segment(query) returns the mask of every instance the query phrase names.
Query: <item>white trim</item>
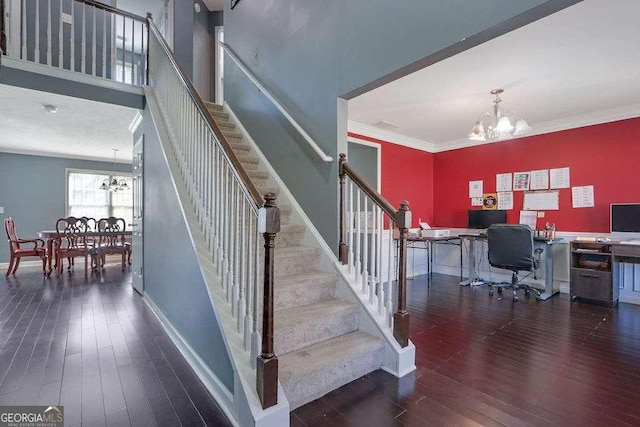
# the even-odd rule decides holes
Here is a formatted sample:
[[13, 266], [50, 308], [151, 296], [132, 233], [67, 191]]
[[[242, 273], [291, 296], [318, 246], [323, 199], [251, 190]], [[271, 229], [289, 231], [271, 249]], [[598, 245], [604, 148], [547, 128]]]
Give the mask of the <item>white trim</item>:
[[229, 46], [219, 41], [219, 44], [239, 68], [247, 77], [265, 96], [278, 110], [300, 134], [321, 159], [323, 161], [329, 163], [333, 162], [333, 158], [327, 155], [311, 137], [293, 118], [286, 110], [278, 99], [273, 95], [270, 92], [244, 65], [241, 61], [232, 51]]
[[[377, 172], [377, 176], [376, 189], [379, 194], [381, 191], [381, 144], [356, 138], [348, 135], [348, 143], [353, 143], [361, 145], [375, 148], [377, 151], [377, 166], [376, 164]], [[347, 153], [347, 163], [349, 158]]]
[[116, 90], [142, 96], [144, 95], [142, 87], [116, 82], [105, 78], [88, 75], [73, 71], [53, 67], [22, 60], [19, 60], [5, 56], [2, 59], [3, 66], [19, 70], [48, 76], [104, 88]]
[[185, 359], [217, 403], [221, 408], [231, 423], [235, 426], [239, 425], [234, 412], [234, 396], [221, 382], [200, 357], [157, 306], [147, 293], [144, 293], [143, 299], [151, 309], [160, 322], [164, 330]]
[[[77, 160], [83, 160], [101, 162], [113, 162], [113, 158], [94, 157], [88, 156], [71, 154], [55, 153], [41, 151], [31, 150], [24, 150], [0, 147], [0, 153], [23, 155], [58, 158], [70, 159]], [[116, 163], [121, 164], [131, 164], [131, 160], [117, 160]]]
[[[378, 139], [387, 142], [416, 149], [422, 151], [433, 153], [435, 149], [435, 144], [395, 133], [383, 130], [367, 125], [349, 120], [348, 123], [348, 132], [370, 137]], [[358, 138], [350, 135], [349, 138]]]
[[223, 85], [224, 69], [221, 65], [221, 60], [224, 61], [224, 52], [219, 43], [225, 41], [220, 38], [221, 32], [224, 40], [224, 26], [214, 26], [215, 36], [215, 68], [214, 66], [215, 78], [214, 87], [215, 97], [214, 102], [221, 105], [224, 101], [224, 90]]
[[519, 138], [515, 138], [499, 141], [471, 141], [465, 138], [441, 143], [432, 143], [386, 131], [367, 125], [352, 121], [348, 121], [348, 132], [354, 133], [382, 140], [391, 143], [432, 153], [436, 153], [494, 143], [503, 143], [527, 137], [575, 129], [583, 127], [608, 123], [623, 120], [640, 117], [640, 104], [634, 104], [628, 106], [610, 109], [559, 120], [549, 121], [535, 125], [533, 131]]
[[134, 118], [130, 124], [128, 128], [130, 132], [130, 133], [134, 134], [142, 121], [143, 117], [140, 111], [141, 110], [137, 110]]

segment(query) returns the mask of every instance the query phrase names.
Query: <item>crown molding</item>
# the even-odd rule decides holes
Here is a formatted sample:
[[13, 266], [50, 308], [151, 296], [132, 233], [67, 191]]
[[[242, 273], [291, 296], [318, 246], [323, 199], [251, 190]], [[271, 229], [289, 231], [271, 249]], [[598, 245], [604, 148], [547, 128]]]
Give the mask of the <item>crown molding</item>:
[[348, 132], [362, 135], [381, 140], [387, 142], [431, 153], [433, 153], [435, 148], [435, 144], [396, 133], [379, 129], [372, 126], [348, 120]]
[[[532, 132], [526, 134], [520, 137], [521, 138], [579, 128], [589, 126], [608, 123], [633, 118], [640, 117], [640, 103], [627, 106], [599, 111], [569, 118], [549, 121], [540, 124], [536, 124]], [[495, 141], [471, 141], [467, 139], [461, 139], [438, 144], [434, 144], [434, 152], [441, 152], [487, 144], [496, 143], [514, 140], [520, 138], [511, 138], [511, 139]]]

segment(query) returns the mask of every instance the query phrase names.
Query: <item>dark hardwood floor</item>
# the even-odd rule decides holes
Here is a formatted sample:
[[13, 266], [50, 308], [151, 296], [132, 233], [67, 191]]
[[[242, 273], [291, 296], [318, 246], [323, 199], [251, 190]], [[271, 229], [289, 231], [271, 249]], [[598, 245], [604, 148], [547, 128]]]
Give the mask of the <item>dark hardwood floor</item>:
[[39, 268], [20, 267], [17, 277], [5, 278], [3, 268], [0, 283], [0, 405], [64, 405], [65, 426], [166, 426], [229, 425], [227, 419], [165, 333], [153, 313], [130, 285], [131, 275], [120, 271], [120, 265], [107, 266], [102, 276], [94, 274], [85, 282], [82, 266], [76, 264], [76, 271], [71, 274], [65, 272], [61, 278], [43, 278]]
[[580, 302], [571, 303], [567, 295], [555, 296], [544, 303], [522, 297], [516, 304], [508, 296], [501, 300], [488, 296], [486, 288], [459, 287], [457, 277], [435, 275], [429, 288], [424, 276], [409, 282], [409, 311], [411, 315], [411, 338], [417, 349], [417, 371], [399, 380], [380, 369], [292, 412], [291, 426], [348, 425], [358, 426], [431, 425], [454, 426], [488, 425], [518, 426], [522, 425], [597, 426], [640, 425], [640, 306], [624, 304], [611, 308]]

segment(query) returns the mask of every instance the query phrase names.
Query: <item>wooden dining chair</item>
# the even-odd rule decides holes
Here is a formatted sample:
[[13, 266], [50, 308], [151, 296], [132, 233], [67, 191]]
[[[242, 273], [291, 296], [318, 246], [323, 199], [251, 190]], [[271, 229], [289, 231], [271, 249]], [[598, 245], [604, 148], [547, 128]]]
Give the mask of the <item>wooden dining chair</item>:
[[[67, 258], [74, 258], [80, 256], [84, 256], [85, 260], [85, 277], [88, 273], [88, 259], [91, 247], [87, 242], [87, 238], [86, 234], [88, 230], [87, 221], [81, 218], [69, 217], [56, 220], [56, 226], [57, 237], [54, 243], [55, 251], [55, 257], [56, 273], [59, 277], [62, 272], [62, 259]], [[68, 268], [71, 269], [73, 264], [71, 262]]]
[[[125, 271], [125, 263], [127, 258], [127, 254], [130, 253], [130, 244], [127, 242], [122, 234], [114, 234], [120, 232], [124, 232], [126, 228], [126, 221], [122, 218], [111, 217], [107, 218], [103, 218], [98, 221], [97, 227], [100, 234], [99, 243], [97, 246], [98, 260], [100, 268], [104, 268], [106, 255], [111, 254], [117, 254], [121, 255], [121, 260], [122, 270]], [[112, 236], [106, 233], [114, 233]]]
[[[47, 263], [45, 243], [42, 239], [18, 239], [16, 230], [15, 223], [12, 217], [7, 217], [4, 221], [4, 225], [8, 240], [10, 255], [10, 260], [6, 275], [15, 274], [20, 263], [21, 258], [26, 257], [37, 257], [41, 258], [43, 265], [43, 272], [46, 276], [46, 261]], [[33, 243], [33, 247], [24, 248], [20, 245]]]

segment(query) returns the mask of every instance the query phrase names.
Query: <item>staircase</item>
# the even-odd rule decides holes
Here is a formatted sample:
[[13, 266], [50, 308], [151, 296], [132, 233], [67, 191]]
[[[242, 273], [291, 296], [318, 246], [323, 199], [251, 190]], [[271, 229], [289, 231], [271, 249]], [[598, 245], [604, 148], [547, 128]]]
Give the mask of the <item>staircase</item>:
[[[381, 367], [384, 357], [384, 341], [358, 329], [359, 316], [363, 315], [359, 304], [336, 298], [336, 285], [339, 279], [337, 273], [324, 271], [321, 267], [321, 249], [307, 235], [309, 231], [286, 197], [279, 197], [278, 202], [281, 212], [281, 231], [277, 234], [275, 256], [275, 285], [274, 348], [279, 360], [279, 378], [292, 410], [318, 398], [335, 389]], [[207, 107], [238, 157], [253, 183], [263, 195], [269, 192], [280, 194], [280, 189], [267, 171], [253, 145], [245, 139], [222, 106], [208, 103]]]

